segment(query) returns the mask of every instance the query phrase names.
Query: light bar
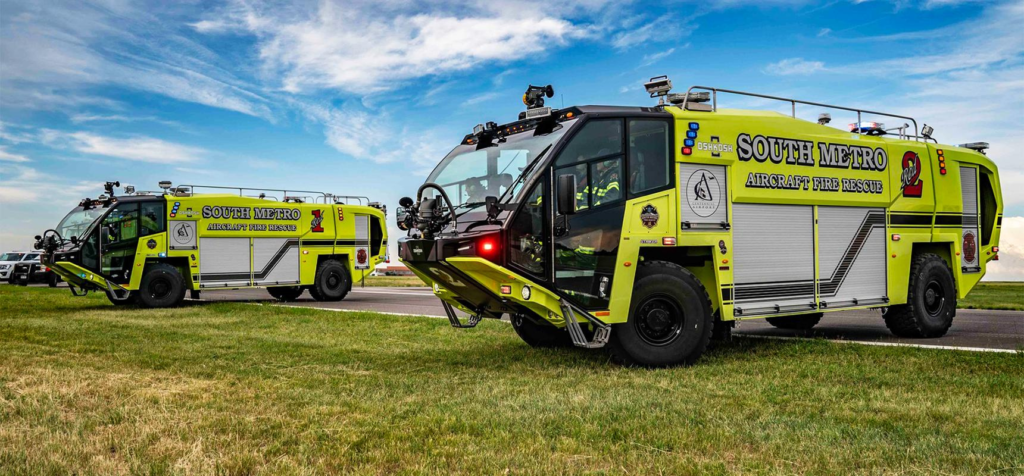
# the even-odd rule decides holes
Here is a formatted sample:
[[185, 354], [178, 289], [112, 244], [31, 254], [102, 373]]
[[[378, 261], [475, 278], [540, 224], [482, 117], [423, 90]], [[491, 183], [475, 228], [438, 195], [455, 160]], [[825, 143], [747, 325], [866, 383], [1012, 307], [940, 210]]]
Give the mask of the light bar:
[[884, 129], [884, 124], [876, 122], [861, 122], [858, 127], [858, 123], [853, 123], [849, 124], [849, 130], [852, 132], [857, 132], [858, 130], [861, 132], [869, 132], [878, 131]]

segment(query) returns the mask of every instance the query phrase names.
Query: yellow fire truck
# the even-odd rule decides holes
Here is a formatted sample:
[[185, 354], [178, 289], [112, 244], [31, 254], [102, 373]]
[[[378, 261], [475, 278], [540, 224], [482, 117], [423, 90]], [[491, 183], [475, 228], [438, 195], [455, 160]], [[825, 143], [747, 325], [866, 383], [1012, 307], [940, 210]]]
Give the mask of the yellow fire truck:
[[[329, 193], [191, 185], [172, 187], [171, 182], [160, 182], [162, 192], [136, 192], [128, 185], [123, 196], [113, 195], [118, 182], [107, 182], [105, 194], [96, 199], [86, 198], [54, 228], [36, 237], [36, 247], [44, 251], [40, 260], [61, 276], [78, 296], [93, 290], [104, 292], [113, 304], [137, 304], [147, 307], [168, 307], [180, 304], [188, 290], [197, 299], [201, 290], [265, 287], [273, 297], [283, 301], [294, 301], [307, 289], [315, 300], [339, 301], [376, 265], [386, 260], [385, 208], [362, 197], [337, 196]], [[195, 193], [197, 189], [210, 190], [216, 193]]]
[[[524, 98], [527, 108], [514, 123], [478, 125], [434, 170], [413, 198], [403, 198], [397, 213], [399, 227], [410, 231], [399, 243], [400, 259], [435, 290], [454, 327], [471, 327], [482, 319], [509, 315], [517, 335], [533, 347], [571, 344], [591, 348], [608, 345], [614, 357], [623, 363], [657, 366], [694, 362], [714, 336], [726, 337], [737, 320], [765, 318], [779, 328], [810, 329], [829, 311], [880, 308], [891, 332], [902, 337], [942, 336], [954, 321], [957, 298], [963, 298], [985, 273], [987, 262], [997, 259], [1002, 203], [996, 165], [983, 154], [988, 144], [940, 145], [932, 137], [933, 129], [909, 117], [751, 93], [696, 86], [675, 94], [667, 77], [657, 77], [645, 86], [658, 105], [649, 107], [585, 106], [551, 109], [542, 104], [554, 91], [531, 86]], [[725, 93], [781, 101], [792, 113], [718, 108], [718, 98]], [[822, 114], [816, 123], [796, 117], [797, 105], [841, 111], [855, 121], [847, 127], [832, 127], [830, 114]], [[898, 128], [867, 121], [882, 116], [898, 121]], [[455, 310], [469, 314], [463, 322]]]

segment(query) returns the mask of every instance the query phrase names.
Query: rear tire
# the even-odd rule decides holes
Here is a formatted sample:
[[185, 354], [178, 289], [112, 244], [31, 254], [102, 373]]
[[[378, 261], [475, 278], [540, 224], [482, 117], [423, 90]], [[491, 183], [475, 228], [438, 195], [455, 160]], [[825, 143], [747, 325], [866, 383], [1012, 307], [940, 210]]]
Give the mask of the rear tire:
[[565, 329], [560, 329], [552, 325], [538, 324], [523, 316], [518, 314], [513, 314], [511, 317], [512, 326], [518, 336], [531, 347], [540, 348], [568, 347], [573, 345], [570, 337], [568, 333]]
[[138, 304], [138, 293], [134, 291], [130, 292], [128, 298], [124, 300], [118, 300], [113, 297], [109, 291], [105, 291], [106, 296], [111, 303], [116, 306], [125, 306], [134, 305]]
[[714, 326], [710, 299], [702, 283], [689, 271], [676, 264], [660, 261], [650, 261], [642, 264], [636, 275], [628, 323], [614, 325], [611, 335], [610, 349], [613, 359], [623, 364], [659, 367], [683, 364], [688, 365], [696, 361], [707, 348]]
[[772, 317], [765, 320], [774, 327], [782, 329], [799, 330], [807, 330], [811, 329], [818, 324], [823, 316], [823, 313], [809, 314], [792, 316]]
[[285, 302], [291, 302], [296, 300], [303, 294], [304, 290], [301, 286], [295, 286], [293, 287], [275, 287], [267, 288], [268, 293], [277, 300]]
[[317, 269], [313, 285], [310, 289], [310, 294], [318, 301], [340, 301], [345, 298], [351, 288], [352, 282], [347, 268], [340, 262], [336, 260], [327, 260], [320, 264]]
[[952, 272], [944, 260], [936, 254], [924, 253], [915, 257], [912, 263], [908, 291], [907, 304], [890, 306], [883, 315], [886, 325], [893, 334], [900, 337], [917, 338], [934, 338], [944, 336], [951, 326], [956, 313], [957, 299], [955, 284]]
[[158, 263], [147, 266], [141, 281], [139, 291], [137, 292], [139, 305], [149, 308], [165, 308], [179, 305], [184, 299], [186, 289], [184, 280], [177, 268], [165, 263]]

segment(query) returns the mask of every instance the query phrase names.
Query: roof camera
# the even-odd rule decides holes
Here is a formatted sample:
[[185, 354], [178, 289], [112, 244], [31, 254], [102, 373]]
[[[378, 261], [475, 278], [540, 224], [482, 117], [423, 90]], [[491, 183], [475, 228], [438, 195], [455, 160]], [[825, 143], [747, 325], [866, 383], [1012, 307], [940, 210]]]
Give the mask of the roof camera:
[[552, 98], [554, 93], [552, 85], [540, 86], [529, 85], [527, 90], [523, 96], [523, 103], [530, 109], [544, 107], [544, 97]]

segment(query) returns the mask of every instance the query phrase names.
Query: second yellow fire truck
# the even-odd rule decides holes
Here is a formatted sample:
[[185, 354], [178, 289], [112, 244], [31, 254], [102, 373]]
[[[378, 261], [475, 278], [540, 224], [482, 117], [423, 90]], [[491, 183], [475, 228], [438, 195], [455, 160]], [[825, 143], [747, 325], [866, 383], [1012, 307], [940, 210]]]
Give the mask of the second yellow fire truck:
[[376, 265], [386, 260], [387, 237], [384, 207], [363, 197], [344, 197], [326, 193], [192, 185], [172, 186], [170, 182], [161, 182], [162, 192], [137, 192], [126, 186], [126, 194], [114, 196], [118, 182], [107, 182], [105, 194], [96, 199], [86, 198], [54, 228], [37, 237], [36, 247], [44, 251], [40, 260], [67, 281], [73, 293], [84, 294], [91, 290], [104, 292], [113, 304], [137, 304], [147, 307], [166, 307], [180, 304], [188, 291], [197, 298], [200, 291], [264, 286], [274, 298], [291, 302], [307, 290], [316, 301], [339, 301]]

